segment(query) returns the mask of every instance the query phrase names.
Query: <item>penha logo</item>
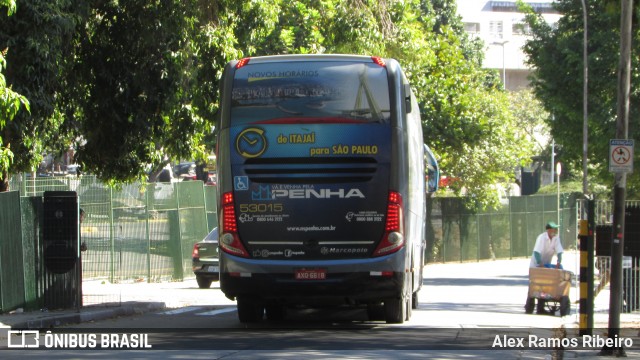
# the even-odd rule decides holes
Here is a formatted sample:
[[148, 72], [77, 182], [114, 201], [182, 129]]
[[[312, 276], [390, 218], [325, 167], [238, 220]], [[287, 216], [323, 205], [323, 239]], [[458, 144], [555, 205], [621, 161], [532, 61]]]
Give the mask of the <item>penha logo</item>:
[[272, 198], [305, 199], [315, 198], [320, 199], [338, 198], [342, 199], [355, 198], [365, 198], [364, 194], [357, 188], [345, 189], [340, 188], [335, 190], [327, 189], [276, 189], [272, 190]]

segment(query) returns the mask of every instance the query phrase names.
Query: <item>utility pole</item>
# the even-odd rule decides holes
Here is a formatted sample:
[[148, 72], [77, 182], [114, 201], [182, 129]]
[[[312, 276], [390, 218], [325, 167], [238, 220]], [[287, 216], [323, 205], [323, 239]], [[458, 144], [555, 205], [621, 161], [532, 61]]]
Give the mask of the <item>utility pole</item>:
[[[622, 266], [624, 243], [626, 189], [626, 172], [615, 172], [613, 224], [613, 237], [611, 253], [610, 300], [608, 338], [613, 339], [618, 338], [620, 331], [620, 315], [622, 304]], [[621, 0], [620, 60], [618, 74], [617, 109], [617, 118], [616, 135], [617, 139], [627, 139], [628, 133], [629, 99], [630, 94], [631, 44], [631, 31], [633, 7], [633, 0]], [[624, 348], [620, 347], [610, 348], [605, 346], [601, 351], [602, 355], [626, 356]]]
[[583, 20], [583, 156], [582, 160], [583, 166], [583, 193], [586, 197], [588, 191], [587, 175], [588, 169], [587, 165], [588, 149], [588, 48], [587, 13], [586, 0], [582, 0]]

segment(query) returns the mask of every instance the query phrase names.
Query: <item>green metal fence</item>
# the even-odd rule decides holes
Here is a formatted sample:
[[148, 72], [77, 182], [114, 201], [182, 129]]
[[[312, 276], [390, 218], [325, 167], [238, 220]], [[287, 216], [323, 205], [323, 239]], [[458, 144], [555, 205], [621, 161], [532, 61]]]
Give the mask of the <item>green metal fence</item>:
[[2, 234], [0, 241], [0, 275], [0, 311], [7, 309], [13, 309], [22, 305], [25, 301], [25, 273], [22, 266], [23, 254], [23, 248], [21, 231], [20, 204], [20, 198], [18, 192], [7, 192], [5, 193], [0, 193], [0, 234]]
[[107, 279], [112, 282], [180, 280], [193, 275], [191, 271], [191, 253], [194, 244], [204, 238], [217, 220], [215, 212], [215, 192], [200, 181], [187, 181], [172, 183], [129, 184], [117, 189], [109, 188], [90, 175], [81, 178], [73, 177], [27, 179], [23, 181], [15, 179], [10, 188], [19, 189], [22, 196], [41, 196], [46, 190], [72, 190], [78, 193], [80, 206], [85, 214], [81, 227], [81, 242], [86, 244], [87, 250], [81, 253], [83, 279]]
[[485, 260], [499, 258], [530, 257], [537, 236], [544, 231], [545, 224], [549, 221], [560, 221], [560, 234], [564, 248], [575, 248], [576, 232], [576, 197], [570, 194], [560, 194], [560, 216], [558, 216], [558, 195], [540, 196], [510, 197], [508, 202], [497, 209], [473, 212], [465, 208], [461, 198], [429, 198], [427, 204], [428, 220], [427, 227], [427, 262], [456, 262]]
[[[202, 239], [217, 223], [216, 204], [216, 189], [197, 181], [124, 185], [118, 189], [109, 188], [93, 177], [84, 175], [82, 178], [58, 178], [14, 179], [10, 187], [21, 192], [0, 193], [0, 305], [3, 312], [19, 303], [35, 309], [42, 304], [43, 285], [41, 280], [42, 266], [38, 248], [42, 194], [48, 190], [72, 190], [78, 193], [80, 207], [86, 212], [81, 227], [81, 240], [89, 249], [81, 254], [83, 280], [104, 279], [114, 283], [129, 281], [170, 281], [192, 276], [191, 267], [191, 253], [193, 245]], [[430, 198], [427, 203], [427, 262], [455, 262], [530, 256], [536, 236], [544, 230], [545, 223], [551, 220], [558, 221], [558, 197], [550, 196], [510, 197], [508, 203], [498, 209], [479, 212], [468, 211], [462, 204], [463, 199], [447, 198]], [[561, 238], [566, 249], [575, 247], [576, 231], [576, 201], [574, 196], [563, 193], [560, 199], [560, 212]]]

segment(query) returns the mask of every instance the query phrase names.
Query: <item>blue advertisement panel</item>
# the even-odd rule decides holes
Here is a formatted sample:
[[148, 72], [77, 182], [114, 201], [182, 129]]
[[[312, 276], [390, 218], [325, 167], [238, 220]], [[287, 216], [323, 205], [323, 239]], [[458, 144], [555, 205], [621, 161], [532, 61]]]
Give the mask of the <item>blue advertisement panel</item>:
[[338, 258], [370, 255], [384, 233], [389, 178], [390, 128], [388, 124], [370, 123], [362, 124], [288, 125], [240, 126], [230, 129], [235, 148], [232, 152], [232, 169], [239, 233], [253, 257], [274, 259], [281, 258]]

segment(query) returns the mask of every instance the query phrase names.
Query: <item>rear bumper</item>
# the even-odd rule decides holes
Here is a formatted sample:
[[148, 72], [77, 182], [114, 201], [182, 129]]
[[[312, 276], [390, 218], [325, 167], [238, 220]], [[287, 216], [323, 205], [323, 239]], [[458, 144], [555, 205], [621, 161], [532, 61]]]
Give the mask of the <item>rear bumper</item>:
[[[219, 262], [207, 261], [192, 260], [192, 267], [194, 274], [198, 277], [209, 279], [213, 281], [220, 281]], [[217, 268], [217, 272], [216, 270], [210, 267]]]
[[[330, 261], [259, 261], [234, 257], [227, 254], [221, 256], [220, 286], [224, 294], [231, 299], [242, 295], [264, 300], [273, 300], [283, 303], [297, 304], [348, 303], [366, 303], [379, 302], [386, 299], [400, 297], [404, 290], [407, 274], [404, 268], [404, 251], [384, 257], [369, 259]], [[322, 269], [327, 272], [324, 280], [296, 280], [294, 272], [298, 269]]]
[[228, 274], [221, 274], [221, 289], [227, 297], [232, 298], [244, 296], [265, 300], [274, 300], [281, 303], [302, 304], [332, 304], [380, 302], [386, 299], [399, 297], [402, 291], [404, 273], [395, 273], [389, 277], [373, 277], [367, 273], [336, 274], [332, 273], [324, 280], [306, 280], [302, 281], [293, 279], [292, 274], [256, 274], [251, 277], [235, 277]]

